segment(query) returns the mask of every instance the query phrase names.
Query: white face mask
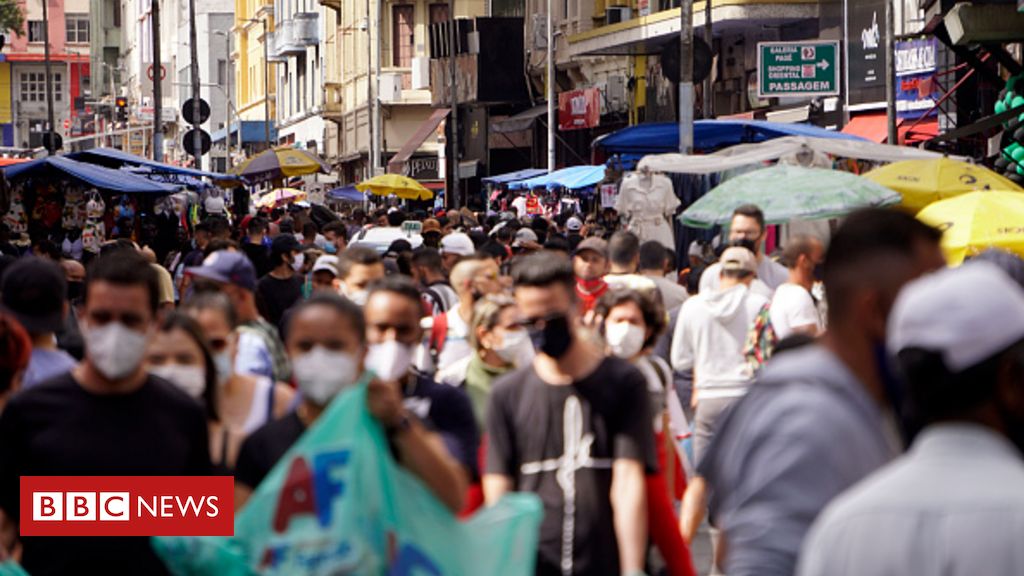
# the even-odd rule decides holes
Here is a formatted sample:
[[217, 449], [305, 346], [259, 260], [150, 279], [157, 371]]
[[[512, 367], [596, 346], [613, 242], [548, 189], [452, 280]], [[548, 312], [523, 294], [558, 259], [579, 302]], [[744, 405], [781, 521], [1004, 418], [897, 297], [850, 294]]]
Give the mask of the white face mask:
[[219, 385], [225, 385], [233, 373], [233, 370], [230, 353], [224, 350], [223, 352], [217, 353], [213, 357], [216, 369], [217, 377], [217, 381]]
[[205, 388], [206, 378], [205, 368], [199, 366], [175, 364], [168, 364], [160, 366], [150, 367], [149, 372], [153, 375], [160, 377], [170, 382], [193, 398], [200, 399]]
[[613, 355], [620, 358], [627, 359], [633, 358], [642, 349], [646, 334], [642, 328], [627, 322], [606, 323], [605, 334], [605, 340]]
[[300, 253], [295, 256], [292, 264], [293, 270], [297, 272], [301, 270], [303, 266], [304, 262], [304, 253]]
[[395, 381], [407, 374], [412, 363], [413, 357], [413, 347], [394, 340], [389, 340], [382, 343], [371, 345], [367, 354], [366, 365], [378, 378], [384, 381]]
[[325, 406], [341, 391], [354, 385], [360, 376], [357, 358], [353, 354], [328, 350], [318, 345], [308, 352], [293, 358], [292, 363], [294, 375], [299, 389], [304, 397], [318, 406]]
[[518, 329], [520, 330], [506, 331], [502, 338], [501, 344], [494, 348], [494, 352], [504, 361], [520, 367], [529, 364], [532, 360], [535, 353], [532, 343], [526, 330]]
[[341, 285], [341, 294], [344, 296], [354, 304], [361, 307], [365, 306], [368, 299], [369, 292], [365, 289], [357, 290], [350, 290], [344, 282]]
[[89, 358], [103, 376], [111, 380], [121, 380], [136, 371], [143, 361], [148, 341], [146, 334], [131, 329], [119, 322], [111, 322], [99, 327], [84, 327], [83, 332]]

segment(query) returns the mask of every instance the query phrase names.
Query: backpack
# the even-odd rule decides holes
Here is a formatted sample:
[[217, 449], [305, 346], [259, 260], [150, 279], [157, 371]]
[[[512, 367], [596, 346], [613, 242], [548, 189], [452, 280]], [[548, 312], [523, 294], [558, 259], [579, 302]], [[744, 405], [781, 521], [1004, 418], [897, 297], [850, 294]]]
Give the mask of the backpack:
[[447, 313], [434, 316], [429, 338], [429, 354], [435, 370], [439, 369], [439, 359], [441, 351], [446, 341], [447, 336], [448, 322]]
[[771, 322], [770, 313], [770, 303], [766, 303], [756, 315], [749, 331], [743, 351], [744, 357], [754, 373], [761, 369], [771, 356], [778, 339]]

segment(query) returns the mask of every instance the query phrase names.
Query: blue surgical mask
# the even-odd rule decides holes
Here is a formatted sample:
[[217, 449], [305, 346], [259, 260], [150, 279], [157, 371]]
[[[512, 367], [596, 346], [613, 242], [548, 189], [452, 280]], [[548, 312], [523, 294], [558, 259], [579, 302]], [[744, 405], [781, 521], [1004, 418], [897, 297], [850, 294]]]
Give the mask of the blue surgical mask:
[[330, 254], [336, 254], [337, 252], [337, 248], [334, 243], [328, 242], [324, 248], [325, 253]]

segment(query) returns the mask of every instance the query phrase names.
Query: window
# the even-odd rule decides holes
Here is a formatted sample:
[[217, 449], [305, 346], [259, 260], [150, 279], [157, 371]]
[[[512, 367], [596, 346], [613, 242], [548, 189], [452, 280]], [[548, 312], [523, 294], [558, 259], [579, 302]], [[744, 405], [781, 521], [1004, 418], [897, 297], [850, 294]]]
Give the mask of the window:
[[44, 34], [45, 30], [43, 25], [43, 21], [39, 20], [28, 21], [28, 32], [29, 42], [36, 42], [40, 43], [44, 41]]
[[84, 14], [68, 13], [66, 16], [66, 41], [69, 43], [88, 43], [90, 40], [89, 35], [90, 31], [89, 26], [89, 14]]
[[[46, 76], [44, 72], [22, 72], [19, 79], [21, 100], [29, 102], [46, 102]], [[52, 87], [54, 100], [59, 103], [62, 99], [63, 88], [61, 74], [56, 73], [52, 75]]]
[[223, 59], [217, 59], [217, 83], [222, 86], [225, 86], [227, 82], [227, 61]]
[[392, 30], [392, 65], [401, 68], [411, 68], [414, 46], [414, 5], [394, 5], [393, 9]]

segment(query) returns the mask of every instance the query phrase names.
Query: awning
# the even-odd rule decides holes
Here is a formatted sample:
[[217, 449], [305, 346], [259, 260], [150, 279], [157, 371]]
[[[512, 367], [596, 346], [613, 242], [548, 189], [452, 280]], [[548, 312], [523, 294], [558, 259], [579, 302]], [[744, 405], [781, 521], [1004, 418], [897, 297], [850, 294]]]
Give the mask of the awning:
[[935, 118], [920, 122], [915, 125], [913, 120], [908, 119], [904, 119], [898, 128], [899, 132], [899, 140], [901, 145], [911, 145], [930, 140], [938, 136], [939, 132], [938, 120]]
[[551, 189], [559, 187], [574, 190], [587, 188], [597, 185], [605, 178], [605, 165], [596, 166], [576, 166], [562, 169], [533, 178], [512, 183], [508, 185], [510, 189], [531, 189], [541, 187]]
[[442, 109], [435, 109], [427, 119], [421, 123], [412, 136], [407, 140], [399, 151], [388, 163], [388, 173], [400, 174], [405, 164], [426, 140], [430, 135], [435, 133], [441, 122], [446, 118], [451, 110], [444, 108]]
[[238, 181], [238, 177], [218, 173], [210, 172], [175, 166], [155, 161], [120, 150], [112, 148], [95, 148], [69, 154], [66, 156], [76, 161], [103, 166], [109, 168], [119, 168], [125, 165], [147, 167], [154, 173], [186, 175], [198, 178], [204, 177], [216, 180]]
[[[862, 141], [860, 137], [805, 124], [790, 124], [751, 120], [699, 120], [694, 123], [694, 150], [700, 153], [708, 153], [726, 147], [744, 143], [756, 143], [787, 136], [797, 136], [853, 140]], [[679, 139], [678, 123], [650, 123], [631, 126], [598, 139], [593, 144], [611, 154], [659, 154], [677, 152]]]
[[[244, 120], [241, 123], [241, 144], [266, 142], [266, 136], [264, 128], [265, 122], [261, 120], [252, 121]], [[220, 129], [213, 133], [211, 139], [214, 144], [225, 139], [227, 133], [227, 129]], [[234, 145], [238, 143], [236, 135], [239, 131], [239, 123], [236, 121], [230, 125], [231, 132], [233, 136], [232, 143]], [[271, 145], [277, 141], [278, 136], [276, 126], [271, 122], [270, 129]]]
[[38, 176], [52, 176], [58, 172], [97, 188], [116, 193], [139, 193], [168, 194], [177, 192], [180, 187], [156, 182], [127, 172], [76, 161], [64, 156], [49, 156], [29, 162], [6, 167], [3, 171], [5, 178], [10, 182]]
[[502, 120], [491, 123], [491, 131], [497, 133], [509, 133], [523, 131], [531, 128], [536, 120], [547, 113], [547, 105], [543, 104], [529, 109]]
[[486, 177], [481, 180], [483, 184], [501, 185], [531, 178], [545, 174], [547, 171], [543, 169], [535, 169], [531, 168], [498, 175]]
[[860, 137], [873, 142], [880, 143], [886, 142], [888, 135], [887, 115], [884, 113], [877, 113], [873, 114], [865, 114], [852, 117], [849, 123], [845, 125], [842, 131], [842, 133]]

